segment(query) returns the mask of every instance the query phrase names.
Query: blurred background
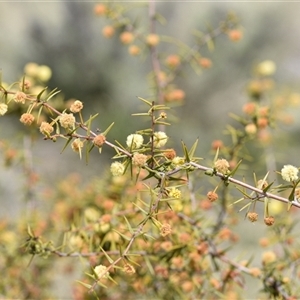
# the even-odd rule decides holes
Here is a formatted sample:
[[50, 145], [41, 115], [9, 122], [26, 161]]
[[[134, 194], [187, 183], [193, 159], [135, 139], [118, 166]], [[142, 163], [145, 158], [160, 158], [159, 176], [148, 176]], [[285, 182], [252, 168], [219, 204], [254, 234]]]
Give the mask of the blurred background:
[[[108, 23], [105, 19], [94, 15], [94, 2], [1, 2], [0, 7], [0, 66], [2, 70], [4, 82], [11, 83], [18, 80], [22, 77], [25, 65], [30, 62], [50, 66], [53, 75], [49, 83], [50, 88], [58, 88], [64, 101], [75, 98], [84, 102], [86, 116], [99, 112], [99, 116], [94, 124], [101, 130], [105, 130], [113, 121], [115, 124], [109, 135], [107, 140], [125, 142], [127, 135], [141, 129], [141, 121], [136, 117], [131, 117], [132, 113], [139, 112], [143, 109], [136, 97], [146, 98], [151, 92], [146, 78], [151, 70], [150, 61], [144, 57], [134, 57], [129, 55], [126, 47], [121, 45], [117, 35], [109, 39], [103, 38], [102, 29]], [[200, 51], [203, 55], [209, 57], [213, 64], [211, 68], [197, 75], [190, 67], [185, 68], [183, 73], [176, 81], [177, 86], [185, 91], [186, 97], [183, 105], [174, 109], [172, 127], [167, 129], [171, 139], [170, 144], [179, 150], [181, 139], [189, 146], [199, 137], [198, 155], [204, 158], [211, 158], [210, 150], [212, 140], [222, 138], [225, 125], [233, 122], [228, 115], [229, 112], [240, 114], [248, 98], [246, 88], [256, 64], [265, 60], [273, 60], [277, 67], [274, 79], [283, 90], [299, 92], [300, 65], [300, 20], [299, 16], [300, 3], [280, 3], [276, 1], [243, 3], [235, 2], [164, 2], [156, 3], [157, 11], [167, 19], [166, 25], [156, 25], [157, 34], [171, 35], [192, 46], [194, 42], [194, 28], [205, 32], [208, 26], [217, 27], [220, 21], [225, 19], [228, 12], [233, 12], [238, 16], [243, 32], [243, 38], [237, 43], [233, 43], [225, 36], [217, 38], [214, 51], [210, 51], [205, 47]], [[78, 159], [78, 155], [69, 149], [60, 154], [63, 144], [59, 142], [54, 144], [50, 141], [43, 141], [40, 134], [33, 142], [22, 137], [19, 132], [23, 128], [15, 115], [0, 118], [0, 139], [8, 139], [18, 149], [30, 149], [29, 158], [35, 170], [48, 182], [54, 182], [70, 173], [79, 172], [85, 180], [100, 174], [110, 162], [113, 152], [105, 148], [101, 157], [95, 150], [92, 154], [89, 165]], [[0, 191], [1, 195], [2, 215], [16, 217], [22, 210], [22, 186], [24, 179], [17, 166], [13, 169], [1, 169]], [[279, 128], [277, 137], [280, 143], [273, 145], [279, 164], [289, 158], [289, 162], [298, 166], [297, 155], [299, 122], [296, 118], [298, 111], [290, 111], [296, 117], [293, 126]], [[140, 16], [139, 22], [146, 33], [149, 28], [147, 7], [144, 1], [127, 4], [136, 7], [134, 13]]]

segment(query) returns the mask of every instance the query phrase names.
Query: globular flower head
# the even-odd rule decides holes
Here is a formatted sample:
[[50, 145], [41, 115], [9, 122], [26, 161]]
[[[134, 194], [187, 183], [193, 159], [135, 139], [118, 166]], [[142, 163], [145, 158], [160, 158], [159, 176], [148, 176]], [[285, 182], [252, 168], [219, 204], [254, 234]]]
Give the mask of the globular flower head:
[[172, 160], [176, 157], [176, 151], [173, 149], [168, 149], [164, 150], [164, 155], [167, 159]]
[[72, 113], [68, 114], [69, 113], [62, 113], [59, 118], [59, 123], [60, 121], [61, 126], [67, 129], [69, 128], [73, 128], [75, 124], [75, 118]]
[[109, 276], [109, 272], [107, 271], [107, 267], [103, 265], [99, 265], [95, 267], [94, 270], [94, 271], [98, 277], [99, 278], [108, 278]]
[[144, 139], [142, 135], [138, 134], [130, 134], [127, 138], [126, 142], [127, 146], [131, 149], [138, 149], [142, 146]]
[[20, 87], [20, 89], [29, 90], [32, 85], [30, 81], [26, 79], [23, 81], [25, 82], [21, 81], [19, 85]]
[[110, 170], [113, 176], [119, 176], [123, 175], [125, 168], [123, 164], [119, 162], [113, 162], [111, 165]]
[[83, 108], [83, 103], [81, 101], [77, 100], [71, 105], [70, 110], [71, 112], [76, 113], [80, 112]]
[[213, 191], [209, 191], [207, 194], [207, 198], [210, 202], [214, 202], [218, 199], [218, 195], [217, 193]]
[[101, 147], [102, 147], [106, 140], [106, 137], [102, 134], [100, 134], [96, 136], [93, 140], [94, 145], [100, 148]]
[[258, 219], [258, 214], [255, 212], [248, 212], [247, 214], [247, 218], [252, 222], [256, 222]]
[[230, 165], [229, 164], [227, 160], [225, 159], [219, 159], [215, 162], [214, 166], [217, 172], [224, 174], [224, 175], [228, 173]]
[[54, 129], [52, 125], [47, 122], [42, 122], [39, 129], [40, 129], [40, 132], [45, 135], [48, 136], [52, 133]]
[[181, 197], [181, 192], [180, 190], [176, 188], [172, 188], [169, 192], [169, 196], [172, 198], [180, 199]]
[[268, 216], [264, 218], [264, 223], [268, 226], [272, 226], [274, 224], [275, 220], [276, 219], [272, 216]]
[[81, 150], [82, 147], [83, 149], [83, 142], [78, 138], [76, 139], [72, 142], [71, 147], [72, 148], [74, 152], [80, 152]]
[[13, 98], [16, 103], [20, 103], [24, 104], [25, 103], [26, 95], [25, 93], [21, 92], [16, 92], [16, 93]]
[[184, 164], [185, 163], [185, 159], [182, 157], [177, 156], [172, 159], [172, 164], [176, 165], [174, 166], [179, 166]]
[[291, 165], [284, 165], [284, 166], [281, 171], [281, 175], [283, 179], [284, 180], [289, 182], [294, 181], [296, 181], [298, 178], [298, 168], [295, 167]]
[[142, 167], [146, 164], [148, 157], [146, 155], [136, 152], [133, 154], [132, 161], [135, 166]]
[[167, 223], [166, 223], [162, 225], [160, 229], [160, 235], [164, 237], [170, 234], [171, 234], [172, 230], [171, 225]]
[[[155, 148], [159, 148], [163, 147], [166, 143], [168, 139], [168, 137], [165, 132], [160, 131], [158, 132], [154, 132], [153, 137], [153, 144]], [[152, 142], [152, 139], [151, 140]]]
[[22, 124], [23, 122], [23, 124], [28, 126], [32, 124], [34, 120], [34, 116], [32, 114], [28, 113], [24, 113], [23, 115], [22, 113], [20, 120]]
[[8, 110], [8, 106], [6, 104], [2, 103], [0, 103], [0, 115], [4, 115], [7, 111]]

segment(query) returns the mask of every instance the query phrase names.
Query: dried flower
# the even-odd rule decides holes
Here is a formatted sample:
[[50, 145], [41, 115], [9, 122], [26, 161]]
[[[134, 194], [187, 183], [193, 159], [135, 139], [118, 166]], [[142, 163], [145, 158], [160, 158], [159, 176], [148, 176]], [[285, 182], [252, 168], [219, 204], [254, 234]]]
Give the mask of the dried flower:
[[264, 218], [264, 223], [268, 226], [272, 226], [274, 224], [275, 220], [273, 216], [269, 216]]
[[139, 153], [138, 154], [137, 152], [133, 154], [132, 161], [135, 166], [141, 167], [145, 165], [147, 161], [147, 159], [148, 159], [146, 155]]
[[111, 165], [110, 170], [113, 176], [119, 176], [123, 175], [125, 168], [123, 164], [119, 162], [113, 162]]
[[68, 114], [66, 113], [62, 113], [59, 118], [59, 123], [60, 121], [61, 126], [67, 129], [68, 128], [73, 128], [73, 127], [75, 124], [75, 118], [72, 113]]
[[71, 147], [74, 150], [72, 151], [79, 152], [80, 152], [81, 148], [83, 148], [83, 142], [79, 139], [81, 138], [77, 138], [72, 142]]
[[127, 138], [126, 142], [127, 146], [131, 149], [139, 149], [142, 145], [144, 141], [144, 139], [142, 135], [138, 134], [130, 134]]
[[225, 159], [219, 159], [215, 162], [214, 166], [217, 172], [219, 172], [225, 175], [226, 174], [228, 173], [230, 165], [229, 164], [227, 160]]
[[22, 92], [16, 92], [16, 93], [13, 98], [16, 103], [20, 103], [25, 104], [26, 94]]
[[[167, 134], [166, 136], [165, 132], [160, 131], [158, 132], [154, 132], [153, 137], [153, 144], [155, 148], [159, 148], [163, 147], [166, 143], [168, 139]], [[151, 140], [152, 142], [152, 137]]]
[[172, 230], [171, 225], [167, 223], [164, 224], [163, 223], [160, 229], [160, 235], [164, 237], [170, 234], [171, 234]]
[[296, 181], [298, 178], [298, 169], [295, 167], [291, 165], [284, 165], [284, 166], [281, 171], [281, 175], [283, 179], [284, 180], [289, 182], [294, 181]]
[[6, 104], [2, 103], [0, 103], [0, 115], [4, 115], [7, 111], [8, 110], [8, 106]]
[[181, 191], [179, 189], [173, 188], [169, 191], [169, 195], [171, 198], [180, 199], [181, 197]]
[[258, 219], [258, 214], [255, 212], [248, 212], [247, 216], [250, 221], [252, 222], [256, 222]]
[[214, 202], [218, 199], [218, 195], [217, 193], [213, 191], [209, 191], [207, 194], [207, 198], [210, 202]]
[[176, 157], [176, 151], [173, 149], [168, 149], [164, 150], [164, 155], [167, 159], [172, 160]]
[[95, 267], [94, 270], [94, 271], [98, 277], [99, 278], [108, 278], [109, 276], [109, 272], [107, 271], [107, 267], [103, 265], [99, 265]]
[[42, 122], [39, 129], [40, 129], [40, 132], [45, 135], [48, 136], [52, 133], [54, 129], [52, 125], [47, 122]]
[[132, 275], [133, 274], [136, 272], [134, 267], [130, 264], [127, 263], [124, 267], [123, 269], [125, 273]]
[[22, 113], [20, 120], [22, 124], [23, 122], [23, 124], [28, 126], [32, 124], [34, 120], [34, 116], [32, 114], [28, 113], [24, 113], [23, 115]]
[[71, 112], [76, 113], [80, 112], [83, 108], [83, 103], [81, 101], [77, 100], [71, 105], [70, 110]]
[[102, 147], [106, 140], [106, 137], [102, 134], [97, 135], [96, 137], [94, 137], [93, 141], [94, 145], [100, 148], [101, 147]]

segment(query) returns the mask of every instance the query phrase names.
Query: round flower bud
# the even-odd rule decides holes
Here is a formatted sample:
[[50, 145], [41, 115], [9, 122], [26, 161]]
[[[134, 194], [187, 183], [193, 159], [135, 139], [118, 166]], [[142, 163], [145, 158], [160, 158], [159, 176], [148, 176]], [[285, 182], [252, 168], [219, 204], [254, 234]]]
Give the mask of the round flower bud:
[[20, 103], [25, 104], [26, 94], [22, 92], [16, 92], [16, 93], [13, 98], [16, 103]]
[[228, 36], [230, 40], [236, 42], [240, 40], [241, 38], [242, 40], [243, 35], [242, 31], [237, 29], [233, 29], [228, 32]]
[[136, 56], [140, 54], [141, 50], [140, 47], [139, 47], [135, 45], [130, 45], [132, 46], [129, 46], [128, 50], [129, 54], [133, 55], [131, 56]]
[[23, 83], [23, 80], [21, 81], [19, 85], [20, 89], [29, 90], [32, 84], [31, 85], [31, 81], [30, 81], [26, 79], [25, 79]]
[[109, 25], [106, 26], [102, 29], [102, 33], [104, 37], [109, 38], [110, 38], [114, 35], [115, 31], [114, 27]]
[[81, 101], [77, 100], [71, 105], [70, 110], [71, 112], [76, 113], [80, 112], [83, 108], [83, 103]]
[[251, 222], [256, 222], [258, 219], [258, 214], [255, 212], [248, 212], [247, 217]]
[[264, 223], [268, 226], [272, 226], [274, 224], [275, 220], [273, 216], [269, 216], [264, 218]]
[[32, 114], [28, 113], [25, 113], [21, 115], [20, 122], [23, 123], [23, 124], [28, 126], [32, 124], [34, 120], [34, 116]]
[[94, 12], [96, 15], [103, 16], [107, 13], [107, 6], [104, 4], [100, 4], [102, 3], [95, 5], [94, 10]]
[[48, 136], [52, 133], [54, 129], [52, 125], [47, 122], [42, 122], [39, 129], [40, 129], [40, 132], [45, 135]]
[[211, 146], [213, 150], [222, 149], [224, 146], [224, 144], [222, 140], [214, 140], [211, 145]]
[[179, 66], [181, 61], [180, 62], [180, 58], [179, 56], [174, 54], [175, 55], [169, 55], [166, 59], [166, 65], [167, 63], [168, 67], [173, 68], [175, 68]]
[[213, 191], [209, 191], [207, 194], [207, 198], [210, 202], [214, 202], [218, 199], [218, 195], [217, 193]]
[[299, 172], [297, 168], [291, 165], [284, 165], [284, 166], [281, 171], [281, 175], [283, 179], [284, 180], [289, 182], [294, 181], [296, 181], [298, 178], [298, 172]]
[[243, 112], [248, 115], [254, 115], [256, 111], [256, 107], [257, 107], [256, 103], [253, 102], [250, 102], [246, 103], [243, 107]]
[[73, 128], [75, 124], [75, 118], [72, 113], [68, 114], [66, 113], [62, 113], [59, 118], [59, 121], [62, 127], [67, 129], [68, 128]]
[[159, 36], [156, 34], [149, 34], [146, 38], [146, 43], [150, 46], [152, 47], [158, 45], [158, 44], [160, 40]]
[[127, 138], [126, 142], [127, 146], [131, 149], [138, 149], [142, 146], [144, 139], [142, 135], [138, 134], [130, 134]]
[[178, 102], [182, 101], [185, 97], [185, 92], [183, 90], [179, 89], [175, 89], [169, 92], [165, 95], [165, 100], [168, 102], [174, 102], [178, 101]]
[[120, 35], [120, 39], [123, 44], [129, 44], [134, 40], [134, 36], [133, 33], [126, 31], [122, 32]]
[[119, 162], [113, 162], [111, 165], [110, 170], [113, 176], [119, 176], [123, 175], [125, 168], [123, 164]]
[[[163, 132], [159, 131], [160, 132], [154, 132], [153, 137], [153, 144], [155, 148], [159, 148], [163, 147], [166, 143], [168, 139], [167, 135]], [[152, 142], [152, 137], [151, 140]]]
[[8, 110], [8, 106], [6, 104], [2, 103], [0, 103], [0, 115], [4, 115], [7, 111]]
[[94, 145], [100, 148], [101, 147], [102, 147], [106, 140], [106, 137], [102, 134], [100, 134], [96, 136], [93, 140]]
[[207, 69], [211, 67], [212, 65], [212, 61], [210, 59], [203, 57], [201, 57], [198, 62], [199, 62], [200, 66], [205, 69]]

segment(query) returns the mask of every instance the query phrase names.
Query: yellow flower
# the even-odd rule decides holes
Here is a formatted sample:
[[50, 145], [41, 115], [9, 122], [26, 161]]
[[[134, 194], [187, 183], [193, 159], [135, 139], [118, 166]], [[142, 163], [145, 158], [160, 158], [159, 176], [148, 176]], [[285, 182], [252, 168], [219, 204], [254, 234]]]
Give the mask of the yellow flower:
[[108, 278], [109, 276], [109, 272], [107, 271], [107, 267], [103, 265], [99, 265], [95, 267], [94, 270], [94, 271], [98, 277], [99, 278]]
[[[168, 139], [168, 137], [165, 132], [160, 131], [158, 132], [154, 132], [153, 137], [153, 144], [155, 148], [159, 148], [163, 147], [166, 143]], [[151, 140], [152, 142], [152, 139]]]
[[110, 170], [113, 176], [119, 176], [123, 175], [125, 168], [123, 164], [119, 162], [113, 162], [111, 165]]
[[291, 165], [284, 165], [284, 166], [281, 171], [281, 175], [283, 179], [284, 180], [289, 182], [294, 181], [296, 181], [298, 178], [298, 168], [295, 167]]
[[138, 149], [142, 146], [144, 139], [142, 135], [138, 134], [130, 134], [127, 138], [126, 143], [129, 148], [134, 149]]
[[59, 121], [62, 127], [67, 128], [73, 128], [73, 127], [75, 124], [75, 118], [72, 113], [68, 114], [66, 113], [62, 113], [59, 118]]
[[77, 100], [71, 105], [70, 110], [71, 112], [76, 113], [80, 112], [83, 108], [83, 103], [81, 101]]

